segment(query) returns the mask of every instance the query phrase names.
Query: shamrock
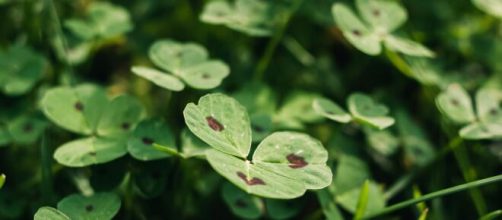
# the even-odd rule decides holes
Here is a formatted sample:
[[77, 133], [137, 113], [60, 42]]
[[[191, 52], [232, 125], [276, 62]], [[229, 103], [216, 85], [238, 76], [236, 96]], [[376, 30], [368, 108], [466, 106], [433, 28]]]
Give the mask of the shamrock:
[[8, 95], [21, 95], [27, 92], [35, 85], [37, 81], [41, 79], [47, 65], [45, 58], [41, 55], [28, 47], [20, 45], [15, 45], [10, 47], [5, 51], [0, 51], [0, 91]]
[[212, 1], [206, 4], [200, 18], [204, 22], [212, 24], [219, 24], [224, 25], [230, 28], [247, 34], [253, 36], [268, 36], [272, 34], [274, 30], [276, 21], [275, 16], [278, 11], [278, 7], [268, 1], [260, 0], [234, 0], [236, 1], [232, 4], [226, 1]]
[[403, 24], [407, 19], [407, 14], [404, 8], [395, 2], [387, 0], [356, 0], [356, 5], [363, 20], [356, 16], [350, 8], [341, 3], [335, 3], [332, 8], [332, 13], [336, 22], [349, 42], [361, 51], [369, 55], [377, 55], [381, 53], [382, 49], [381, 42], [389, 50], [403, 53], [408, 55], [417, 56], [433, 57], [434, 53], [420, 44], [411, 40], [397, 36], [393, 32]]
[[328, 157], [327, 152], [319, 141], [305, 134], [294, 132], [275, 132], [265, 138], [258, 146], [254, 152], [251, 160], [247, 160], [251, 147], [251, 131], [250, 120], [245, 108], [234, 99], [222, 94], [215, 93], [203, 96], [197, 104], [189, 103], [185, 108], [183, 112], [187, 126], [193, 133], [213, 148], [206, 151], [206, 157], [212, 167], [231, 182], [248, 193], [264, 197], [286, 199], [296, 198], [304, 194], [307, 189], [322, 189], [331, 183], [332, 175], [330, 168], [326, 164]]
[[119, 211], [121, 204], [120, 198], [113, 193], [98, 193], [90, 196], [86, 196], [78, 194], [73, 194], [66, 197], [57, 204], [57, 209], [50, 207], [42, 207], [35, 213], [34, 220], [44, 220], [48, 219], [55, 220], [70, 220], [105, 219], [112, 219]]
[[127, 95], [119, 95], [110, 100], [103, 89], [91, 84], [82, 84], [73, 88], [69, 87], [58, 87], [48, 90], [43, 97], [41, 101], [41, 107], [46, 116], [56, 124], [63, 128], [82, 135], [88, 135], [88, 137], [69, 142], [58, 148], [54, 154], [54, 158], [61, 164], [74, 167], [79, 167], [107, 162], [122, 156], [127, 153], [126, 143], [128, 135], [142, 117], [143, 113], [143, 108], [137, 100]]
[[466, 139], [493, 139], [502, 138], [502, 110], [501, 106], [502, 100], [502, 92], [496, 89], [490, 88], [483, 88], [477, 91], [475, 99], [476, 99], [476, 115], [474, 112], [473, 105], [468, 93], [458, 84], [451, 84], [441, 93], [436, 97], [436, 104], [441, 112], [456, 124], [468, 124], [459, 131], [460, 136]]
[[186, 84], [197, 89], [211, 89], [216, 87], [221, 84], [222, 80], [229, 74], [229, 69], [227, 65], [221, 61], [208, 59], [208, 53], [202, 46], [192, 43], [180, 43], [170, 40], [159, 40], [152, 45], [149, 50], [149, 57], [153, 63], [162, 69], [162, 71], [148, 67], [138, 66], [131, 67], [132, 72], [166, 89], [174, 91], [179, 91], [183, 90]]
[[319, 114], [332, 120], [342, 123], [347, 123], [351, 121], [355, 121], [364, 124], [380, 129], [386, 128], [394, 124], [395, 121], [392, 117], [386, 116], [389, 112], [387, 107], [374, 101], [371, 97], [361, 93], [352, 93], [347, 100], [347, 103], [350, 114], [346, 112], [343, 108], [329, 100], [324, 98], [315, 99], [312, 105], [314, 110]]

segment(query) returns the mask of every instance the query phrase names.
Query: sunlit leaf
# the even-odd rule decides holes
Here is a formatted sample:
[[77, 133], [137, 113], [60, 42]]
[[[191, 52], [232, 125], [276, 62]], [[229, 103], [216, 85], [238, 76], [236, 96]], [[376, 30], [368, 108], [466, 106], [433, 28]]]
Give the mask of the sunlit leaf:
[[378, 32], [390, 33], [402, 25], [407, 19], [407, 14], [405, 10], [401, 5], [394, 1], [388, 0], [357, 0], [356, 5], [363, 19], [369, 24]]
[[335, 121], [342, 123], [347, 123], [351, 121], [352, 117], [343, 109], [340, 106], [333, 102], [327, 99], [323, 98], [319, 98], [314, 100], [313, 105], [312, 105], [314, 110], [319, 114], [323, 115], [323, 116]]
[[484, 122], [474, 122], [462, 128], [459, 133], [462, 138], [469, 139], [477, 140], [478, 139], [501, 139], [502, 137], [502, 124], [500, 123]]
[[175, 140], [171, 130], [166, 124], [159, 120], [150, 119], [142, 122], [137, 126], [129, 139], [128, 144], [127, 144], [129, 153], [136, 159], [146, 161], [151, 160], [155, 160], [164, 158], [169, 157], [169, 155], [154, 148], [153, 145], [155, 143], [166, 147], [170, 147], [176, 150]]
[[181, 80], [176, 77], [158, 70], [146, 67], [138, 66], [132, 66], [131, 71], [137, 75], [146, 79], [159, 86], [169, 90], [175, 91], [179, 91], [183, 90], [185, 86], [183, 82]]
[[38, 209], [34, 216], [34, 220], [70, 220], [70, 219], [67, 215], [60, 211], [54, 208], [50, 207], [42, 207]]
[[120, 208], [121, 204], [120, 198], [113, 193], [98, 193], [88, 197], [82, 195], [76, 194], [71, 195], [66, 197], [57, 204], [57, 208], [61, 211], [66, 214], [73, 220], [82, 220], [105, 219], [112, 219], [116, 215]]
[[429, 57], [433, 57], [435, 56], [434, 52], [433, 52], [424, 46], [414, 41], [404, 38], [393, 35], [388, 35], [390, 36], [385, 37], [384, 42], [385, 46], [390, 50], [402, 53], [408, 55], [412, 56]]
[[381, 129], [387, 128], [393, 124], [395, 120], [391, 117], [387, 116], [389, 112], [388, 108], [381, 104], [377, 103], [370, 97], [366, 95], [359, 93], [354, 93], [349, 96], [347, 101], [349, 110], [355, 120], [368, 125]]
[[471, 99], [466, 91], [458, 84], [451, 84], [446, 90], [439, 94], [436, 98], [436, 104], [441, 112], [442, 113], [454, 122], [457, 123], [462, 124], [471, 122], [475, 120], [475, 116]]
[[476, 96], [476, 110], [479, 120], [486, 122], [495, 123], [502, 123], [502, 92], [496, 89], [486, 88], [482, 88], [477, 91]]

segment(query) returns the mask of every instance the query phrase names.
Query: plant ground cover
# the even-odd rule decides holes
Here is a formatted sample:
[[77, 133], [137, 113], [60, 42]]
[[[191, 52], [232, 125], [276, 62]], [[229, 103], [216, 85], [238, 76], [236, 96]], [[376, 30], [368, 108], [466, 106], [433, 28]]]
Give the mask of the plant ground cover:
[[71, 219], [368, 219], [496, 219], [502, 217], [502, 7], [500, 0], [421, 1], [379, 0], [275, 0], [165, 0], [101, 0], [0, 0], [0, 140], [0, 219], [66, 220]]

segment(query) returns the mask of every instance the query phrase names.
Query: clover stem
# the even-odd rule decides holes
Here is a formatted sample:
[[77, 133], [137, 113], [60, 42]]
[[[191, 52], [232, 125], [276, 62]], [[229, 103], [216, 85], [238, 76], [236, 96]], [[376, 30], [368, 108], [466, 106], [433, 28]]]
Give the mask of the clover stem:
[[267, 45], [265, 51], [263, 55], [259, 61], [253, 75], [255, 81], [262, 81], [264, 74], [268, 67], [272, 59], [272, 57], [279, 43], [283, 37], [289, 23], [289, 22], [304, 0], [296, 0], [295, 4], [292, 6], [291, 10], [287, 11], [284, 15], [281, 23], [278, 25], [279, 27]]
[[41, 182], [42, 188], [41, 186], [42, 195], [44, 198], [46, 202], [53, 202], [53, 198], [54, 193], [53, 189], [52, 172], [51, 166], [52, 162], [52, 155], [48, 146], [47, 140], [48, 140], [46, 131], [42, 134], [40, 148], [41, 168], [41, 172], [42, 178]]
[[415, 78], [410, 66], [409, 66], [403, 58], [397, 53], [388, 49], [385, 49], [385, 53], [388, 58], [395, 67], [402, 73], [407, 76], [411, 78]]
[[422, 202], [454, 193], [463, 191], [489, 184], [498, 182], [502, 181], [502, 174], [490, 177], [479, 180], [466, 183], [441, 190], [424, 195], [420, 197], [404, 201], [387, 207], [383, 209], [378, 212], [368, 216], [365, 216], [364, 219], [369, 219], [384, 215], [403, 208]]
[[[454, 156], [461, 171], [465, 181], [472, 181], [477, 179], [477, 174], [475, 169], [472, 165], [468, 157], [466, 148], [462, 141], [457, 144], [460, 146], [453, 150]], [[470, 197], [472, 199], [479, 216], [485, 215], [487, 211], [486, 203], [484, 199], [480, 190], [475, 188], [469, 190]]]

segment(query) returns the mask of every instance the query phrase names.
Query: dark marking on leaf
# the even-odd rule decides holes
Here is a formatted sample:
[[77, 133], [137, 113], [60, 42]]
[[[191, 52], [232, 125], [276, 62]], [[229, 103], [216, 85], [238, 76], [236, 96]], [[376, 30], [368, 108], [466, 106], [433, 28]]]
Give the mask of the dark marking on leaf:
[[354, 34], [354, 35], [359, 37], [360, 36], [363, 34], [358, 30], [352, 30], [352, 34]]
[[93, 211], [94, 209], [93, 205], [89, 205], [91, 204], [87, 205], [86, 204], [85, 209], [88, 213], [89, 212]]
[[23, 128], [22, 128], [25, 133], [29, 133], [29, 132], [33, 131], [33, 125], [31, 123], [27, 123], [23, 125]]
[[206, 73], [203, 73], [202, 76], [203, 79], [209, 79], [210, 77], [210, 75]]
[[456, 99], [451, 99], [451, 104], [455, 106], [456, 107], [458, 107], [460, 104], [458, 100]]
[[303, 157], [296, 155], [293, 153], [290, 154], [286, 156], [288, 157], [286, 157], [290, 164], [289, 163], [289, 167], [294, 168], [292, 169], [301, 168], [307, 166], [308, 164]]
[[96, 156], [96, 152], [95, 151], [91, 151], [90, 153], [89, 151], [89, 155], [94, 156]]
[[372, 12], [372, 13], [375, 17], [379, 17], [381, 13], [380, 14], [380, 10], [376, 9], [375, 8]]
[[83, 111], [84, 107], [82, 103], [81, 102], [77, 102], [74, 104], [74, 108], [78, 111]]
[[154, 141], [152, 138], [146, 137], [144, 137], [140, 140], [142, 140], [143, 144], [147, 145], [151, 145], [155, 142]]
[[210, 128], [214, 130], [215, 131], [220, 131], [224, 130], [224, 126], [214, 118], [210, 116], [209, 116], [205, 118], [207, 119], [206, 120]]
[[246, 202], [241, 198], [240, 198], [236, 200], [235, 205], [238, 207], [242, 208], [246, 208], [248, 206]]
[[251, 178], [253, 179], [248, 179], [247, 175], [239, 171], [238, 170], [237, 175], [248, 185], [266, 185], [264, 181], [262, 179], [255, 177]]
[[121, 124], [121, 126], [123, 130], [129, 130], [130, 126], [130, 123], [126, 122], [125, 122]]
[[493, 116], [497, 115], [498, 111], [498, 110], [494, 108], [490, 110], [489, 113], [489, 114]]
[[252, 129], [257, 132], [263, 132], [264, 130], [264, 128], [258, 125], [252, 124]]

